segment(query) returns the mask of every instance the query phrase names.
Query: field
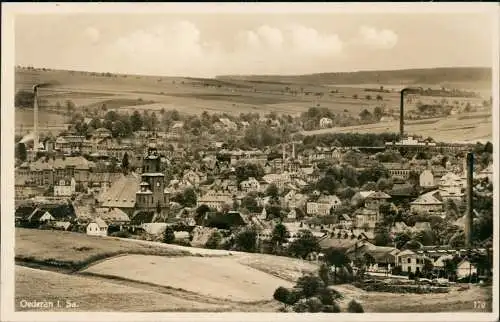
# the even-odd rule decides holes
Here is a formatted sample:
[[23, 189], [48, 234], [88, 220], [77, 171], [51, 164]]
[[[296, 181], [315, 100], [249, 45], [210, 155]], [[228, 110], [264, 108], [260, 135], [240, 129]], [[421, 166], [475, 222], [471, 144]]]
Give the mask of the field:
[[[59, 309], [69, 311], [174, 311], [275, 312], [282, 306], [271, 298], [277, 286], [291, 286], [304, 272], [317, 272], [317, 264], [296, 259], [269, 255], [205, 249], [133, 240], [93, 237], [82, 234], [16, 228], [16, 260], [15, 293], [17, 310], [27, 310], [20, 307], [20, 300], [70, 301], [78, 304], [79, 308]], [[350, 285], [334, 286], [345, 298], [339, 303], [344, 312], [349, 300], [356, 299], [362, 302], [366, 312], [430, 312], [473, 311], [473, 301], [485, 301], [487, 310], [491, 309], [491, 288], [472, 286], [471, 290], [459, 291], [454, 290], [447, 294], [431, 294], [425, 295], [367, 292]]]
[[292, 287], [291, 283], [260, 271], [241, 264], [231, 258], [225, 257], [195, 257], [171, 258], [155, 256], [130, 255], [110, 259], [87, 268], [83, 273], [110, 276], [175, 288], [203, 295], [207, 297], [243, 302], [267, 301], [275, 290], [278, 286]]
[[[16, 310], [25, 311], [21, 306], [21, 300], [32, 301], [60, 301], [62, 308], [50, 309], [50, 311], [118, 311], [125, 312], [156, 311], [217, 311], [230, 309], [229, 305], [205, 303], [187, 299], [158, 290], [129, 286], [98, 279], [41, 270], [16, 265], [15, 271], [16, 277], [16, 286], [15, 295]], [[77, 304], [79, 308], [65, 308], [66, 299]]]
[[[347, 113], [356, 116], [364, 109], [373, 110], [374, 106], [383, 105], [396, 110], [399, 106], [399, 89], [406, 84], [401, 81], [406, 79], [412, 86], [437, 87], [453, 83], [460, 83], [467, 89], [481, 92], [487, 98], [491, 95], [489, 87], [490, 81], [485, 70], [424, 70], [383, 72], [375, 74], [370, 72], [326, 74], [295, 76], [228, 76], [212, 79], [168, 77], [136, 75], [106, 75], [84, 72], [56, 70], [30, 70], [17, 68], [16, 73], [16, 90], [30, 90], [34, 84], [43, 83], [52, 84], [39, 89], [40, 98], [46, 100], [51, 109], [58, 103], [65, 109], [66, 100], [74, 101], [78, 109], [105, 105], [110, 109], [119, 111], [175, 109], [188, 114], [198, 114], [203, 111], [236, 114], [252, 112], [262, 114], [273, 112], [296, 115], [313, 106], [325, 107], [336, 113]], [[16, 113], [16, 126], [32, 127], [32, 114], [28, 112]], [[54, 115], [46, 112], [41, 105], [40, 110], [41, 127], [46, 126]], [[367, 92], [364, 88], [380, 88], [393, 89], [388, 93]], [[440, 97], [420, 97], [421, 102], [440, 101]], [[407, 104], [407, 110], [414, 109], [414, 104]], [[378, 93], [383, 97], [382, 101], [375, 100]], [[297, 91], [298, 95], [293, 95], [286, 90]], [[374, 75], [379, 75], [378, 81], [374, 81]], [[56, 117], [54, 122], [60, 123], [60, 118]], [[431, 78], [434, 82], [422, 82]], [[447, 98], [451, 101], [463, 99]], [[321, 97], [315, 93], [322, 93]]]
[[[342, 304], [345, 305], [349, 299], [354, 298], [362, 302], [363, 307], [366, 312], [389, 313], [396, 313], [413, 312], [417, 313], [434, 312], [491, 312], [492, 308], [492, 287], [486, 287], [472, 286], [470, 290], [460, 291], [453, 289], [449, 293], [419, 294], [415, 294], [401, 293], [397, 294], [384, 292], [367, 292], [355, 287], [351, 285], [340, 285], [333, 287], [346, 297]], [[474, 309], [474, 301], [482, 301], [486, 303], [485, 309]]]
[[[425, 137], [431, 137], [437, 141], [448, 142], [472, 142], [492, 140], [492, 136], [493, 128], [491, 115], [480, 114], [470, 113], [472, 114], [445, 118], [420, 121], [405, 121], [405, 132], [409, 135], [416, 134]], [[350, 132], [369, 133], [399, 132], [399, 121], [392, 121], [394, 122], [381, 123], [359, 126], [341, 127], [301, 132], [305, 135], [315, 135], [329, 133], [346, 133]]]
[[160, 255], [165, 256], [179, 256], [188, 254], [186, 251], [176, 250], [151, 245], [135, 244], [111, 238], [103, 238], [77, 233], [61, 231], [48, 231], [33, 229], [16, 228], [16, 235], [15, 252], [16, 260], [36, 265], [51, 266], [71, 270], [80, 269], [95, 261], [121, 254], [131, 253]]

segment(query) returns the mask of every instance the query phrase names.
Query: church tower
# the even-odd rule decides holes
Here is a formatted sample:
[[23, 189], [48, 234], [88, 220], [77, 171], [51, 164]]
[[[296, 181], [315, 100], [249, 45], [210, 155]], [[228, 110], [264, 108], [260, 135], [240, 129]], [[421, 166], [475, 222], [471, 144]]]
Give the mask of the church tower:
[[155, 145], [150, 145], [144, 158], [143, 161], [140, 189], [136, 194], [137, 208], [147, 210], [156, 210], [158, 207], [165, 208], [169, 201], [168, 196], [165, 192], [165, 177], [161, 170], [161, 163], [160, 156]]

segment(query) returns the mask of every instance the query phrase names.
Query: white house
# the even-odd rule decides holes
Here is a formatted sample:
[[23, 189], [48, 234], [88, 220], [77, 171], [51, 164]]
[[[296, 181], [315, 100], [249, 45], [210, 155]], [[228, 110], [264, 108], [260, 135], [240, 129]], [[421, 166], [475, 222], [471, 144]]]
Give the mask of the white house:
[[464, 278], [469, 276], [473, 274], [477, 274], [477, 267], [469, 262], [468, 260], [463, 260], [457, 265], [457, 269], [456, 271], [458, 279]]
[[396, 256], [397, 266], [401, 266], [403, 272], [411, 273], [416, 273], [417, 271], [422, 272], [426, 258], [432, 262], [432, 260], [423, 255], [418, 254], [410, 249], [399, 252]]
[[434, 176], [431, 170], [425, 170], [420, 174], [419, 179], [419, 183], [420, 187], [427, 188], [435, 186], [434, 177]]
[[331, 208], [336, 209], [340, 208], [342, 204], [340, 199], [335, 195], [331, 196], [323, 196], [319, 198], [316, 202], [308, 202], [306, 205], [306, 211], [308, 215], [315, 215], [324, 216], [329, 215]]
[[108, 226], [101, 218], [96, 218], [88, 224], [86, 229], [87, 235], [98, 236], [107, 236]]
[[240, 185], [241, 190], [245, 192], [258, 191], [260, 190], [260, 182], [253, 177], [248, 178], [248, 179], [241, 182]]
[[320, 119], [320, 127], [322, 128], [326, 128], [331, 127], [333, 123], [332, 119], [325, 117], [324, 117]]
[[465, 188], [465, 181], [457, 175], [451, 172], [446, 173], [439, 181], [439, 189], [441, 197], [444, 199], [460, 200], [464, 195], [461, 189]]
[[76, 190], [76, 182], [74, 178], [69, 179], [71, 180], [62, 179], [54, 185], [54, 196], [57, 197], [68, 197], [74, 194]]

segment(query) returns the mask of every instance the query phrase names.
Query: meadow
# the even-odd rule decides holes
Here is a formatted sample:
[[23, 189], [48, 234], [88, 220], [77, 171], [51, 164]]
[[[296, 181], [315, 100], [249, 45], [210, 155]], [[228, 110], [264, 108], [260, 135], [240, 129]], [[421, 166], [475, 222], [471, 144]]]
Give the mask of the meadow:
[[16, 228], [15, 257], [16, 261], [37, 266], [58, 268], [71, 271], [78, 270], [95, 261], [123, 254], [147, 254], [165, 256], [178, 256], [187, 255], [187, 252], [179, 250], [174, 250], [162, 247], [155, 247], [154, 245], [134, 244], [110, 237], [104, 238], [96, 236], [89, 236], [85, 234], [63, 231], [55, 231], [32, 229]]

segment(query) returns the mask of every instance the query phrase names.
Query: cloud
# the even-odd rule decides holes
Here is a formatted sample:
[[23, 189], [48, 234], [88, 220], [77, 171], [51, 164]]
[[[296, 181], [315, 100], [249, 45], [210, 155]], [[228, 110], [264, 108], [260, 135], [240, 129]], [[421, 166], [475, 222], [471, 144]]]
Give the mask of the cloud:
[[196, 25], [188, 21], [178, 21], [135, 31], [118, 39], [107, 46], [105, 52], [108, 56], [108, 61], [112, 61], [115, 70], [122, 68], [119, 63], [129, 67], [129, 72], [138, 73], [150, 73], [172, 75], [211, 76], [236, 73], [249, 74], [278, 73], [297, 73], [309, 71], [311, 64], [319, 59], [332, 58], [343, 50], [343, 42], [337, 34], [322, 34], [310, 27], [296, 25], [280, 28], [268, 25], [262, 25], [252, 29], [237, 31], [225, 39], [225, 44], [205, 40], [202, 34]]
[[85, 29], [84, 32], [85, 37], [89, 39], [93, 45], [99, 42], [101, 35], [99, 30], [93, 27], [89, 27]]
[[367, 45], [373, 48], [380, 49], [390, 49], [397, 45], [398, 39], [398, 35], [394, 31], [387, 29], [383, 29], [377, 30], [376, 28], [367, 26], [361, 26], [359, 29], [359, 33], [357, 41], [362, 44]]
[[328, 56], [338, 54], [343, 50], [343, 43], [339, 36], [335, 34], [321, 34], [315, 29], [299, 25], [295, 25], [289, 28], [294, 50], [304, 55], [319, 56]]

